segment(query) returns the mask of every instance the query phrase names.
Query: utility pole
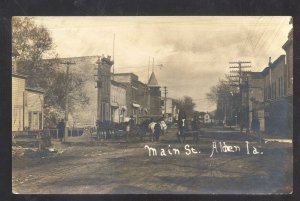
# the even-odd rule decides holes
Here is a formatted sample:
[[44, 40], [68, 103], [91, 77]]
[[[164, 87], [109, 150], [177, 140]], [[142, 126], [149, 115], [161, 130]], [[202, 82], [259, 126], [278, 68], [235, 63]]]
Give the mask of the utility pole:
[[[246, 74], [248, 72], [250, 72], [250, 70], [246, 70], [244, 69], [251, 68], [251, 62], [249, 61], [238, 61], [236, 62], [229, 62], [229, 64], [239, 64], [236, 66], [230, 66], [231, 69], [238, 69], [236, 70], [230, 71], [231, 73], [235, 73], [235, 75], [230, 75], [230, 78], [236, 78], [232, 80], [231, 81], [231, 86], [233, 86], [238, 87], [239, 91], [239, 110], [240, 116], [239, 114], [240, 122], [240, 127], [241, 133], [245, 125], [248, 133], [249, 127], [249, 87], [248, 78]], [[245, 92], [246, 105], [244, 108], [243, 99], [243, 95]], [[247, 64], [249, 65], [244, 65]]]
[[167, 92], [168, 94], [167, 88], [168, 87], [164, 86], [164, 97], [165, 95], [164, 100], [165, 100], [164, 103], [164, 109], [165, 119], [167, 115], [166, 108], [167, 110], [167, 108], [166, 104], [167, 106]]
[[65, 97], [66, 95], [65, 104], [65, 129], [64, 136], [64, 140], [65, 142], [68, 136], [68, 121], [69, 105], [69, 69], [70, 65], [74, 65], [76, 64], [75, 62], [67, 61], [65, 62], [60, 63], [63, 64], [67, 66], [66, 75], [66, 80]]
[[[114, 32], [113, 43], [113, 61], [116, 61], [115, 60], [114, 56], [115, 44], [115, 34]], [[115, 65], [113, 63], [113, 75], [114, 75], [114, 69]], [[113, 80], [114, 80], [114, 76], [113, 76]], [[114, 62], [114, 63], [115, 63], [116, 62]]]
[[154, 58], [153, 56], [152, 67], [152, 72], [154, 72]]

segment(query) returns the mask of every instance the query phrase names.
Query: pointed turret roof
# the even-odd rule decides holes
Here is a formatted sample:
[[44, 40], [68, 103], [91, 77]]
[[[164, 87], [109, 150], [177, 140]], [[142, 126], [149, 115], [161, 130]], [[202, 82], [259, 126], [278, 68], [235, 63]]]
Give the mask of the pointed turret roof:
[[158, 82], [155, 76], [154, 72], [153, 71], [150, 77], [148, 82], [148, 86], [153, 87], [159, 87]]

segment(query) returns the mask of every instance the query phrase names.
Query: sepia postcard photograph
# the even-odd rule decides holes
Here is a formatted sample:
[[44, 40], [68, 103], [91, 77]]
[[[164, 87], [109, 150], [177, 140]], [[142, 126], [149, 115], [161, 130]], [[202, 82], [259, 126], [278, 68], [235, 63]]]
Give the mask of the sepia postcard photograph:
[[11, 72], [12, 108], [12, 193], [17, 194], [250, 194], [293, 194], [293, 18], [288, 16], [95, 16], [12, 16], [12, 68]]

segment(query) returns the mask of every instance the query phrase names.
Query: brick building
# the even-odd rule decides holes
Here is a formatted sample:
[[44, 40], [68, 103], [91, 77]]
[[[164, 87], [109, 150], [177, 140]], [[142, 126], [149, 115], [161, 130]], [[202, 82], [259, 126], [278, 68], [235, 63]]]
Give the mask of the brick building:
[[264, 69], [262, 73], [264, 77], [264, 96], [265, 128], [266, 132], [275, 135], [287, 135], [288, 127], [288, 102], [286, 98], [286, 76], [285, 71], [286, 73], [285, 55], [282, 55], [272, 63], [269, 60], [269, 66]]
[[77, 127], [91, 126], [95, 125], [97, 117], [97, 94], [96, 81], [95, 83], [97, 71], [95, 69], [97, 66], [96, 62], [100, 56], [81, 56], [83, 57], [78, 57], [58, 58], [57, 61], [58, 69], [64, 72], [66, 71], [66, 67], [63, 63], [70, 61], [74, 63], [74, 65], [70, 65], [70, 74], [76, 74], [76, 76], [80, 76], [84, 82], [83, 89], [86, 95], [89, 99], [89, 103], [83, 107], [75, 102], [73, 111], [69, 113], [68, 121], [69, 125], [79, 126]]

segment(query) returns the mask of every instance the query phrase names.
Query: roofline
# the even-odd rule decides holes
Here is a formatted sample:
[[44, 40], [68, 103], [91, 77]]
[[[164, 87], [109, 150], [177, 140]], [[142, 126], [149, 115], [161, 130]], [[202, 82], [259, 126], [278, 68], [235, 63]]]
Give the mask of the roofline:
[[133, 73], [115, 73], [112, 75], [134, 75], [138, 77], [139, 76]]
[[118, 82], [114, 80], [111, 80], [111, 83], [116, 86], [123, 87], [121, 88], [125, 89], [128, 87], [122, 83]]
[[149, 87], [154, 87], [161, 88], [161, 86], [155, 85], [146, 85]]
[[12, 73], [13, 78], [14, 77], [18, 77], [23, 79], [27, 79], [28, 76], [26, 75], [21, 74], [17, 73]]
[[61, 59], [61, 60], [64, 59], [73, 59], [86, 58], [90, 58], [97, 57], [97, 58], [101, 56], [98, 55], [94, 55], [90, 56], [84, 56], [70, 57], [61, 57], [53, 58], [43, 59], [43, 61], [53, 60], [58, 59], [58, 60]]
[[286, 55], [280, 55], [269, 67], [265, 67], [261, 72], [264, 77], [266, 73], [268, 73], [270, 68], [272, 69], [276, 68], [278, 63], [283, 60], [285, 61], [285, 59]]
[[25, 89], [26, 91], [30, 91], [43, 94], [46, 92], [40, 89], [36, 89], [27, 87]]
[[286, 51], [288, 47], [292, 45], [293, 43], [294, 42], [290, 39], [288, 39], [282, 47], [282, 49], [284, 49]]
[[273, 69], [273, 68], [277, 67], [277, 64], [281, 61], [285, 59], [285, 55], [280, 55], [271, 65], [270, 67]]
[[138, 84], [139, 83], [145, 86], [146, 88], [147, 84], [142, 82], [143, 81], [138, 80]]
[[264, 77], [262, 73], [263, 72], [248, 72], [248, 74], [250, 74], [252, 79], [263, 79]]

